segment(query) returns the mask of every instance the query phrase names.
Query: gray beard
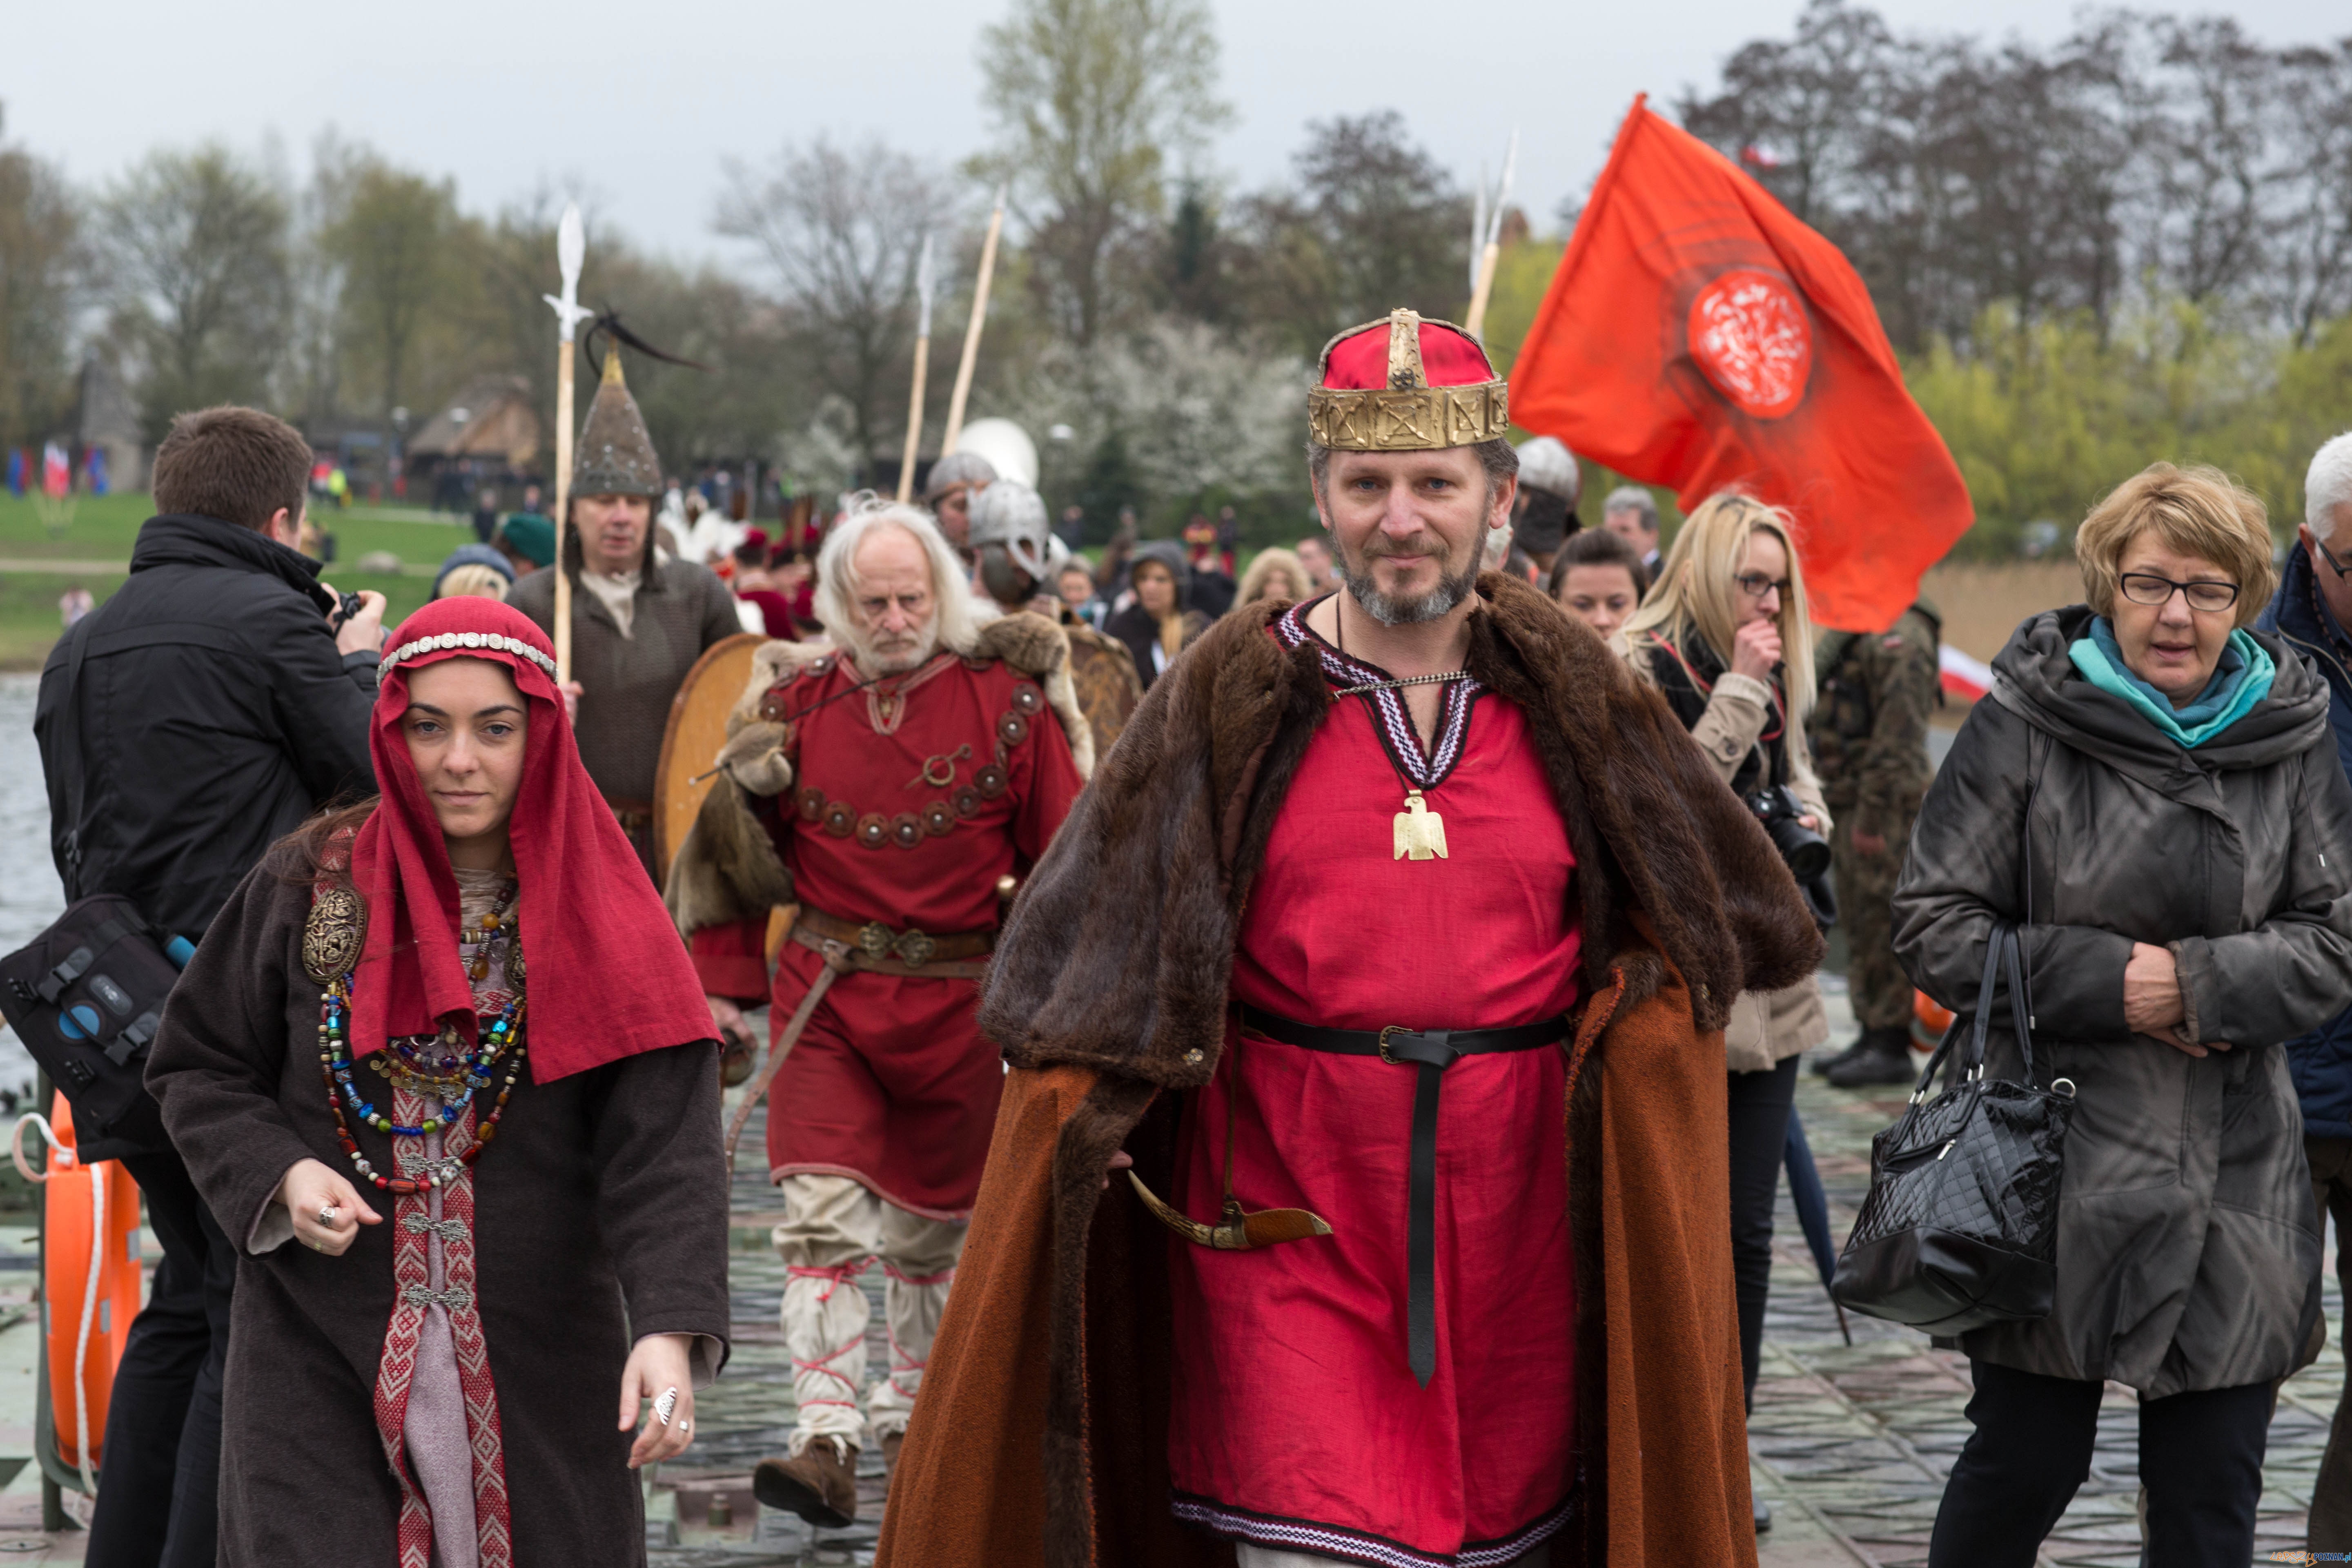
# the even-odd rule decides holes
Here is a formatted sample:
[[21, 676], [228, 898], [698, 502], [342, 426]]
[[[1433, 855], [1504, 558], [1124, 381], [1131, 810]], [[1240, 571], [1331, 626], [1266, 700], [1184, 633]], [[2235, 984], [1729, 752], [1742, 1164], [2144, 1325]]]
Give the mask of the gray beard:
[[1380, 592], [1369, 568], [1360, 571], [1342, 554], [1335, 563], [1335, 570], [1351, 596], [1370, 617], [1385, 626], [1423, 624], [1444, 617], [1474, 591], [1478, 568], [1475, 556], [1470, 568], [1459, 574], [1444, 574], [1434, 587], [1416, 596], [1400, 597]]
[[869, 639], [855, 627], [830, 627], [837, 645], [846, 648], [858, 668], [870, 678], [904, 673], [917, 668], [930, 659], [940, 648], [936, 619], [924, 632], [919, 645], [913, 652], [886, 656], [877, 652]]

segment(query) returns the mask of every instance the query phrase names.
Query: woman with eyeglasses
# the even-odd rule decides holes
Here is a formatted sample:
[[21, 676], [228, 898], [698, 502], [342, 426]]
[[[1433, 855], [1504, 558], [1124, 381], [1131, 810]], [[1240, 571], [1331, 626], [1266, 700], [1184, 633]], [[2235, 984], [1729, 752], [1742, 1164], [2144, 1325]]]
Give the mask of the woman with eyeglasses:
[[[2021, 931], [2036, 1078], [2076, 1101], [2064, 1142], [2053, 1310], [2040, 1320], [1998, 1323], [1959, 1336], [1974, 1375], [1970, 1436], [1950, 1475], [1930, 1544], [1930, 1568], [2024, 1568], [2088, 1474], [2105, 1382], [2135, 1389], [2151, 1568], [2251, 1562], [2273, 1386], [2320, 1350], [2320, 1236], [2284, 1042], [2337, 1012], [2352, 983], [2352, 794], [2332, 741], [2325, 681], [2274, 635], [2250, 629], [2273, 588], [2273, 542], [2261, 501], [2214, 469], [2157, 464], [2127, 481], [2089, 513], [2075, 540], [2087, 602], [2031, 616], [1995, 660], [1996, 688], [1968, 718], [1920, 810], [1895, 908], [1897, 952], [1920, 987], [1948, 1006], [1975, 1006], [1989, 935], [1999, 921]], [[1993, 1025], [1987, 1075], [2021, 1079], [2023, 1058], [2004, 1019]]]
[[[1687, 516], [1660, 566], [1656, 585], [1617, 633], [1635, 678], [1658, 687], [1724, 780], [1743, 798], [1804, 832], [1773, 837], [1811, 840], [1825, 868], [1830, 819], [1804, 735], [1804, 720], [1814, 698], [1812, 635], [1789, 513], [1741, 494], [1725, 491]], [[1727, 1032], [1731, 1152], [1731, 1226], [1745, 1389], [1753, 1401], [1770, 1271], [1774, 1205], [1801, 1053], [1828, 1037], [1828, 1021], [1817, 984], [1810, 978], [1784, 991], [1744, 994], [1734, 1005]], [[1769, 1523], [1761, 1500], [1755, 1507], [1759, 1529]]]

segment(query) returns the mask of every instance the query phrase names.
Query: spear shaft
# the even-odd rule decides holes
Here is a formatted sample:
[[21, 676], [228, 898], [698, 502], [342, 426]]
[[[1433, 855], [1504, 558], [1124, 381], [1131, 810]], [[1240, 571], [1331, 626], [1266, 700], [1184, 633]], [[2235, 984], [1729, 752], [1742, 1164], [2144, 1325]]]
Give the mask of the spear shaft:
[[558, 226], [559, 264], [562, 289], [562, 296], [543, 296], [558, 316], [560, 339], [557, 382], [554, 507], [555, 564], [553, 632], [559, 683], [570, 681], [572, 658], [571, 580], [564, 563], [564, 546], [570, 523], [569, 506], [573, 461], [575, 384], [573, 344], [577, 324], [593, 314], [577, 303], [577, 286], [584, 258], [584, 230], [576, 204], [567, 204]]
[[934, 289], [933, 241], [926, 235], [918, 268], [919, 331], [915, 349], [908, 427], [896, 499], [901, 504], [910, 500], [922, 426], [931, 329], [931, 317]]
[[1004, 215], [1007, 188], [1000, 185], [984, 242], [975, 282], [974, 294], [958, 372], [951, 394], [941, 452], [943, 457], [953, 452], [959, 440], [992, 281], [992, 276]]

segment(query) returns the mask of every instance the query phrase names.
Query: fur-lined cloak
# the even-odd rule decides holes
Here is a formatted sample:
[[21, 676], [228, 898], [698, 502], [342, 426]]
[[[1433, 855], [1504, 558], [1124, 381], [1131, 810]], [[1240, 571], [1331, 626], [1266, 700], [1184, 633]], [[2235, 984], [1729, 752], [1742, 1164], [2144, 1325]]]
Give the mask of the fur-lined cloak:
[[[1183, 1095], [1209, 1080], [1223, 1046], [1227, 981], [1243, 907], [1297, 767], [1331, 701], [1310, 647], [1286, 654], [1265, 630], [1279, 603], [1249, 605], [1223, 621], [1156, 684], [1016, 902], [983, 997], [982, 1024], [1012, 1065], [975, 1217], [898, 1468], [877, 1562], [886, 1567], [1200, 1568], [1234, 1562], [1232, 1543], [1177, 1525], [1168, 1510], [1169, 1237], [1123, 1186], [1105, 1189], [1109, 1157], [1123, 1146], [1153, 1190], [1167, 1192]], [[1729, 1243], [1724, 1020], [1739, 991], [1783, 987], [1813, 969], [1822, 944], [1777, 852], [1654, 693], [1640, 690], [1592, 634], [1527, 585], [1486, 573], [1466, 667], [1525, 713], [1575, 851], [1585, 997], [1572, 1038], [1566, 1141], [1578, 1284], [1575, 1516], [1555, 1548], [1559, 1563], [1755, 1563]]]

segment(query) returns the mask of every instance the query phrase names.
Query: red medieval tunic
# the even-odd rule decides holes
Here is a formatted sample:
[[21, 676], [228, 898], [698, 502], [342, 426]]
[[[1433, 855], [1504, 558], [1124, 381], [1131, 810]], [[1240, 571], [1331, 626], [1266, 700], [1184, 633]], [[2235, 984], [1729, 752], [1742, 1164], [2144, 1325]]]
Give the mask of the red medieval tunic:
[[[1559, 1155], [1565, 1061], [1559, 1047], [1465, 1057], [1444, 1072], [1439, 1107], [1435, 1207], [1436, 1368], [1423, 1388], [1407, 1358], [1407, 1159], [1417, 1074], [1372, 1058], [1331, 1055], [1234, 1031], [1213, 1079], [1196, 1098], [1179, 1155], [1180, 1205], [1195, 1216], [1219, 1212], [1231, 1108], [1233, 1188], [1247, 1208], [1306, 1207], [1329, 1221], [1333, 1235], [1239, 1253], [1174, 1242], [1174, 1365], [1171, 1459], [1178, 1517], [1266, 1546], [1400, 1568], [1503, 1563], [1560, 1529], [1571, 1479], [1573, 1287], [1565, 1165]], [[1579, 944], [1567, 833], [1518, 708], [1467, 679], [1448, 686], [1434, 745], [1425, 751], [1393, 690], [1337, 702], [1309, 745], [1272, 833], [1241, 930], [1230, 985], [1236, 1002], [1304, 1023], [1345, 1029], [1507, 1027], [1558, 1018], [1576, 1001]], [[1391, 825], [1404, 794], [1400, 773], [1410, 774], [1444, 821], [1447, 858], [1392, 858]], [[1386, 678], [1317, 640], [1334, 688]], [[1288, 647], [1307, 637], [1300, 606], [1268, 627]]]
[[[795, 726], [793, 790], [755, 805], [803, 906], [846, 921], [941, 936], [991, 930], [999, 924], [998, 879], [1027, 873], [1083, 787], [1066, 737], [1035, 682], [995, 660], [977, 668], [945, 653], [904, 679], [856, 689], [865, 679], [845, 657], [819, 657], [776, 688], [769, 701]], [[840, 977], [821, 1001], [772, 1089], [767, 1132], [772, 1181], [797, 1173], [848, 1175], [898, 1207], [932, 1218], [963, 1220], [972, 1208], [1002, 1090], [1003, 1065], [976, 1026], [977, 981], [852, 973]], [[763, 920], [698, 929], [691, 942], [707, 990], [750, 1003], [770, 988], [761, 956]], [[788, 940], [772, 981], [772, 1044], [824, 966], [819, 953]], [[946, 831], [889, 832], [894, 818], [920, 821], [936, 802], [947, 805]], [[885, 831], [860, 832], [859, 821], [877, 818]]]

